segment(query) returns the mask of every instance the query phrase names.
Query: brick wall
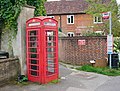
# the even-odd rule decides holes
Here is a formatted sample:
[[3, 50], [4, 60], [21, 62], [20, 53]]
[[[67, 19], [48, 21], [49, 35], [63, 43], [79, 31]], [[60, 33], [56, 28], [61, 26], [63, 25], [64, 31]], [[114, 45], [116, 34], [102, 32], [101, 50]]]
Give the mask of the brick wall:
[[19, 62], [17, 58], [11, 58], [7, 59], [0, 59], [0, 86], [4, 84], [8, 81], [10, 81], [8, 80], [14, 77], [19, 73], [20, 73], [20, 66]]
[[[106, 36], [98, 37], [91, 37], [78, 36], [74, 37], [60, 37], [59, 40], [59, 60], [63, 62], [77, 65], [89, 64], [90, 62], [90, 60], [92, 60], [105, 59], [107, 56], [107, 38]], [[82, 40], [83, 38], [85, 41], [85, 45], [78, 45], [78, 40]]]
[[91, 15], [85, 14], [75, 14], [74, 17], [74, 24], [67, 24], [67, 15], [55, 15], [55, 18], [58, 22], [59, 27], [61, 27], [61, 28], [63, 32], [63, 33], [67, 34], [67, 32], [72, 32], [77, 33], [75, 32], [80, 33], [81, 33], [85, 31], [91, 30], [93, 29], [89, 27], [92, 26], [93, 26], [93, 17]]

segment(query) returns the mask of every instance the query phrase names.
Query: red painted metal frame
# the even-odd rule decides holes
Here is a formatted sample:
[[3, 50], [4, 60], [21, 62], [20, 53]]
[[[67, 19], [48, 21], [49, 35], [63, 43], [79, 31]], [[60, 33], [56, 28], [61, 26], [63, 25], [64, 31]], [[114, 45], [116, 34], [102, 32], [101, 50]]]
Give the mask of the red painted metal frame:
[[[29, 19], [26, 23], [26, 43], [27, 53], [26, 51], [27, 57], [27, 68], [28, 80], [35, 82], [40, 82], [38, 83], [44, 84], [50, 82], [50, 81], [58, 79], [59, 72], [58, 71], [58, 23], [55, 19], [43, 17], [37, 17]], [[38, 58], [37, 60], [39, 61], [38, 65], [35, 65], [36, 67], [38, 66], [38, 69], [34, 71], [39, 73], [38, 76], [35, 76], [31, 75], [31, 68], [29, 68], [33, 66], [29, 66], [34, 64], [31, 64], [30, 62], [30, 58], [31, 60], [30, 55], [33, 53], [29, 52], [30, 48], [29, 43], [32, 42], [28, 39], [31, 37], [29, 33], [31, 33], [29, 32], [34, 30], [38, 32], [37, 40], [38, 38], [37, 42], [38, 40], [37, 48]], [[47, 42], [46, 37], [47, 39], [46, 32], [48, 31], [52, 31], [56, 34], [52, 37], [55, 37], [54, 44], [55, 42], [55, 46], [53, 46], [55, 50], [55, 52], [52, 52], [55, 54], [54, 58], [53, 62], [54, 60], [54, 72], [55, 70], [54, 74], [51, 75], [47, 75], [48, 69], [47, 71], [48, 64], [47, 55], [48, 57], [47, 48]]]

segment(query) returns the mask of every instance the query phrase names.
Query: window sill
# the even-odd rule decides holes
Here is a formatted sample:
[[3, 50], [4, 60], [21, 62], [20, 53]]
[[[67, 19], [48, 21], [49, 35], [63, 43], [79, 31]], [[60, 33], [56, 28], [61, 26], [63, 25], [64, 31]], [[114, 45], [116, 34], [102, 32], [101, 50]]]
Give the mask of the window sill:
[[104, 22], [94, 22], [94, 24], [102, 24]]
[[66, 23], [69, 25], [73, 25], [75, 23]]

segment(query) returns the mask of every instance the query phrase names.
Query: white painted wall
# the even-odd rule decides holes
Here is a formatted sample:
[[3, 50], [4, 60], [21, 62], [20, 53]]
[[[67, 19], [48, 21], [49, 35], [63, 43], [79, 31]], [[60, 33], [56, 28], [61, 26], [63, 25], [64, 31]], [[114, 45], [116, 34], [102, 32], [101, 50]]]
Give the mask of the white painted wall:
[[[17, 40], [13, 41], [13, 50], [14, 56], [18, 56], [19, 60], [20, 60], [21, 68], [21, 73], [22, 75], [26, 74], [26, 21], [34, 16], [34, 8], [28, 7], [23, 7], [18, 19], [18, 30], [17, 34], [16, 39]], [[17, 45], [14, 45], [15, 44]]]
[[18, 23], [18, 29], [17, 33], [16, 38], [15, 37], [12, 41], [12, 45], [9, 46], [9, 35], [13, 35], [11, 34], [15, 32], [9, 31], [10, 32], [6, 31], [3, 35], [2, 33], [1, 49], [5, 51], [9, 52], [10, 56], [10, 57], [17, 56], [19, 59], [21, 67], [21, 73], [22, 75], [26, 74], [26, 21], [34, 16], [34, 9], [36, 8], [29, 6], [26, 6], [22, 7], [22, 9], [17, 21]]

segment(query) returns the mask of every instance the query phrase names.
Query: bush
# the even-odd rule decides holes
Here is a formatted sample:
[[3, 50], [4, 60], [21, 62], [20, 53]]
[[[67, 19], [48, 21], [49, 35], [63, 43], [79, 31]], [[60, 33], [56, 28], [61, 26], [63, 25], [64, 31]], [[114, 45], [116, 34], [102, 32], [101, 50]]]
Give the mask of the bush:
[[114, 52], [120, 52], [120, 37], [115, 37], [114, 40]]
[[82, 34], [84, 35], [82, 36], [103, 36], [103, 34], [101, 33], [90, 32], [86, 32]]

